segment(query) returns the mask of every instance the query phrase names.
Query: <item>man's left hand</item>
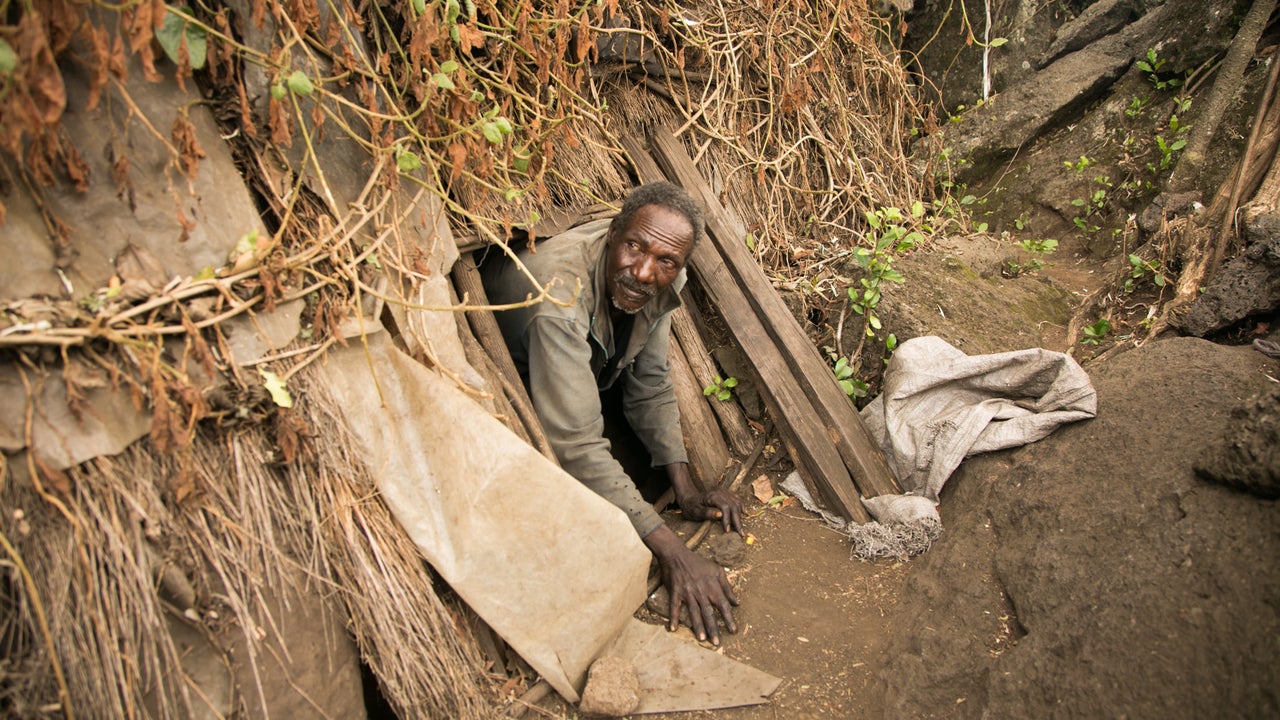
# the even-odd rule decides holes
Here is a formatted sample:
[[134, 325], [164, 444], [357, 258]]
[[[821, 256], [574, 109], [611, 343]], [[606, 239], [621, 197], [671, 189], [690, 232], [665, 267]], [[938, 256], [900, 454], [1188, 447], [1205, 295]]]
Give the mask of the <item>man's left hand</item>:
[[696, 493], [679, 501], [683, 516], [693, 521], [720, 520], [725, 531], [742, 532], [742, 502], [738, 496], [723, 489], [716, 489], [703, 493]]

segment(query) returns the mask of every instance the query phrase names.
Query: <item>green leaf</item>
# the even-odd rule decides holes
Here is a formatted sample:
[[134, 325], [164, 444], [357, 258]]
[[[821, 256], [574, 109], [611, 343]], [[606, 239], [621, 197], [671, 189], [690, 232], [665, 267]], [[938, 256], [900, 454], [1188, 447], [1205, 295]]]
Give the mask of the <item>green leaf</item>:
[[211, 266], [207, 266], [193, 277], [193, 280], [200, 281], [213, 279], [216, 275], [214, 268]]
[[448, 60], [440, 64], [440, 72], [448, 74], [452, 74], [458, 70], [459, 64], [453, 60]]
[[286, 96], [288, 91], [283, 83], [275, 83], [270, 88], [270, 93], [273, 99], [278, 100], [283, 100]]
[[416, 170], [421, 167], [421, 158], [411, 151], [401, 151], [397, 153], [396, 159], [397, 167], [401, 172], [408, 173]]
[[509, 121], [504, 117], [498, 117], [494, 122], [501, 134], [508, 135], [513, 132], [513, 127]]
[[749, 250], [754, 252], [756, 248], [756, 240], [754, 234], [748, 231], [744, 239], [746, 245]]
[[976, 229], [978, 233], [986, 233], [988, 229], [988, 223], [984, 222], [980, 222]]
[[[155, 32], [155, 36], [168, 58], [177, 65], [182, 39], [186, 40], [189, 62], [192, 69], [200, 69], [205, 65], [207, 54], [207, 37], [204, 29], [191, 23], [184, 17], [171, 11], [166, 13], [162, 27]], [[191, 12], [184, 6], [178, 6], [174, 9], [187, 13]]]
[[0, 37], [0, 74], [7, 75], [12, 74], [16, 68], [18, 63], [18, 59], [15, 49], [5, 40]]
[[737, 386], [739, 381], [734, 377], [730, 377], [724, 380], [723, 386], [727, 388], [733, 388]]
[[895, 334], [890, 333], [887, 337], [885, 341], [885, 346], [887, 350], [892, 351], [896, 348], [898, 342]]
[[702, 395], [710, 397], [709, 396], [716, 392], [716, 386], [714, 384], [706, 386], [703, 389]]
[[1003, 37], [999, 37], [991, 40], [988, 44], [991, 48], [999, 47], [1007, 43], [1008, 39]]
[[415, 15], [420, 16], [424, 14], [426, 9], [425, 0], [412, 0], [412, 5]]
[[273, 402], [279, 407], [288, 408], [293, 407], [293, 399], [284, 381], [282, 380], [273, 372], [260, 367], [259, 372], [263, 380], [263, 386], [270, 394]]
[[257, 248], [259, 232], [256, 228], [244, 234], [239, 238], [235, 247], [235, 254], [238, 255], [254, 252]]
[[286, 80], [287, 88], [296, 95], [304, 97], [309, 96], [314, 90], [314, 86], [306, 74], [299, 70], [295, 70]]
[[501, 144], [503, 135], [495, 122], [490, 121], [485, 123], [482, 127], [482, 132], [485, 138], [492, 144]]
[[443, 73], [436, 73], [432, 75], [432, 82], [438, 87], [445, 90], [452, 90], [456, 89], [456, 86], [452, 79], [447, 75]]
[[977, 198], [973, 194], [968, 194], [961, 198], [960, 203], [962, 205], [969, 205], [975, 203]]
[[505, 189], [504, 195], [504, 199], [509, 202], [514, 200], [520, 196], [521, 192], [519, 189], [512, 187]]
[[918, 200], [913, 202], [911, 213], [913, 218], [918, 219], [923, 216], [925, 209], [924, 204]]

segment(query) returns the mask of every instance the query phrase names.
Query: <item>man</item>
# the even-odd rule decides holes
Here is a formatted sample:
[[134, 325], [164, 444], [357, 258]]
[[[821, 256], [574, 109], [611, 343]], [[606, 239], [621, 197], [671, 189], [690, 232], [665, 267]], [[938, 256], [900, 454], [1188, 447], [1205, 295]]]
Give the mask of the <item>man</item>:
[[[679, 306], [687, 259], [705, 228], [700, 208], [686, 192], [670, 183], [651, 183], [632, 190], [616, 218], [588, 223], [537, 244], [535, 253], [522, 252], [519, 257], [530, 274], [544, 287], [555, 281], [552, 295], [566, 302], [580, 286], [577, 302], [567, 305], [545, 301], [496, 314], [508, 347], [528, 386], [532, 401], [562, 468], [625, 512], [658, 562], [671, 597], [669, 629], [676, 630], [684, 607], [696, 637], [719, 645], [720, 635], [715, 613], [719, 612], [729, 632], [737, 632], [731, 609], [738, 602], [722, 568], [689, 550], [646, 501], [610, 451], [610, 444], [603, 434], [600, 392], [622, 381], [624, 415], [650, 454], [655, 467], [664, 467], [684, 516], [695, 521], [719, 519], [726, 530], [741, 531], [742, 506], [737, 496], [724, 490], [698, 491], [691, 481], [667, 359], [671, 312]], [[507, 258], [492, 258], [484, 264], [484, 285], [494, 304], [520, 303], [533, 289], [525, 273]]]

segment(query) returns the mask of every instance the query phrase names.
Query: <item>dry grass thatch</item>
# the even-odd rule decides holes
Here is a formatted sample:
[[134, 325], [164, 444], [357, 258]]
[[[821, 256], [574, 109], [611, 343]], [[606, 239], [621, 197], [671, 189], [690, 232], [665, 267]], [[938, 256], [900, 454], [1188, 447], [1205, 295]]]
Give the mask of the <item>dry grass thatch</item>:
[[[256, 670], [271, 650], [260, 640], [280, 635], [277, 599], [294, 593], [323, 597], [349, 628], [388, 699], [403, 717], [490, 717], [492, 698], [473, 642], [457, 623], [456, 613], [433, 592], [433, 580], [415, 548], [378, 497], [372, 477], [322, 388], [302, 381], [293, 421], [303, 421], [308, 437], [293, 462], [283, 462], [270, 426], [247, 426], [226, 433], [210, 427], [197, 433], [185, 463], [155, 450], [149, 441], [137, 442], [119, 456], [97, 458], [68, 473], [69, 496], [51, 503], [28, 484], [10, 484], [5, 493], [7, 536], [24, 568], [8, 565], [3, 635], [6, 639], [5, 685], [7, 714], [20, 718], [57, 712], [59, 693], [68, 692], [68, 715], [95, 717], [189, 717], [204, 704], [198, 686], [182, 673], [182, 654], [166, 627], [171, 621], [196, 625], [217, 647], [226, 643], [227, 633], [243, 633], [248, 656], [240, 660]], [[175, 504], [169, 489], [177, 476], [190, 472], [196, 490], [189, 501]], [[21, 591], [19, 574], [33, 577], [39, 595]], [[20, 523], [12, 521], [17, 508], [23, 509]], [[257, 716], [257, 706], [240, 708]]]

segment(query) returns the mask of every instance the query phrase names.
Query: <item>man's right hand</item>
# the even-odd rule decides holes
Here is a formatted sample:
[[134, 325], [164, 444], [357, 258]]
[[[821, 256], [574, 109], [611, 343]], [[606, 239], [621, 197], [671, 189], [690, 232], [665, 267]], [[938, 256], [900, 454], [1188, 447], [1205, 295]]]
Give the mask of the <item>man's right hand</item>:
[[711, 561], [689, 550], [675, 533], [663, 524], [642, 539], [658, 560], [663, 576], [663, 582], [668, 588], [671, 598], [668, 630], [677, 630], [682, 608], [688, 608], [692, 628], [699, 641], [709, 640], [715, 645], [720, 645], [720, 631], [716, 616], [717, 611], [723, 619], [726, 629], [731, 633], [736, 633], [737, 627], [732, 614], [732, 607], [737, 605], [738, 601], [723, 569]]

